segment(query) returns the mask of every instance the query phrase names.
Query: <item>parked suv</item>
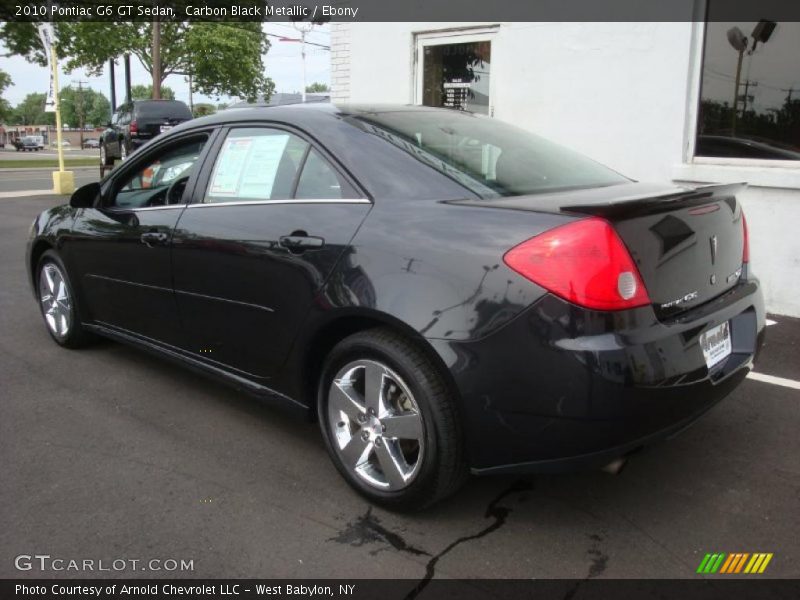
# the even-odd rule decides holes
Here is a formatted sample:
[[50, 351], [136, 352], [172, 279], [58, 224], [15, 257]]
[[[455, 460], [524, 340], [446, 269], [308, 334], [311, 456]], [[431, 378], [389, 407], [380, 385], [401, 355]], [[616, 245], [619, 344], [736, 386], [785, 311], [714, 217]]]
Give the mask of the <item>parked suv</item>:
[[39, 140], [36, 136], [25, 136], [12, 142], [17, 151], [39, 151], [43, 147]]
[[129, 102], [120, 106], [100, 138], [100, 158], [103, 165], [110, 166], [116, 158], [124, 160], [134, 150], [158, 135], [180, 123], [192, 119], [192, 115], [185, 103], [173, 100], [143, 100]]

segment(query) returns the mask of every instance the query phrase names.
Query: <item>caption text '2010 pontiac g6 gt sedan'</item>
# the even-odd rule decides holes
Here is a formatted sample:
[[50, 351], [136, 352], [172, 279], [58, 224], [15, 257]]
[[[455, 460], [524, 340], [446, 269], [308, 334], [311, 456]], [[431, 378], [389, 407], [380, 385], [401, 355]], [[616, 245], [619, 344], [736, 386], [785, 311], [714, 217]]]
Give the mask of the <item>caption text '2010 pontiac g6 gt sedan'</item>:
[[69, 204], [43, 212], [32, 225], [27, 257], [32, 284], [51, 337], [65, 347], [78, 347], [97, 335], [135, 344], [254, 393], [317, 415], [332, 461], [351, 486], [375, 502], [398, 508], [424, 507], [454, 491], [468, 474], [559, 470], [612, 464], [635, 449], [684, 428], [738, 385], [747, 374], [763, 336], [765, 317], [759, 283], [749, 270], [747, 225], [733, 185], [686, 188], [640, 184], [570, 151], [494, 119], [425, 107], [308, 105], [230, 110], [180, 125], [139, 150], [103, 180], [78, 189]]

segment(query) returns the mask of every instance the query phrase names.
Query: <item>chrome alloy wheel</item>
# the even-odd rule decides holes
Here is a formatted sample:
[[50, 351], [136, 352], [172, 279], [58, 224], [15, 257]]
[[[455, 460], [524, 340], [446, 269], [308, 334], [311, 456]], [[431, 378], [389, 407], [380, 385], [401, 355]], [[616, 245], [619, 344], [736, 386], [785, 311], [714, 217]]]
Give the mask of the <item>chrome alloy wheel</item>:
[[70, 331], [72, 315], [71, 306], [71, 301], [65, 278], [57, 265], [49, 261], [41, 268], [39, 280], [39, 292], [43, 315], [51, 331], [60, 338], [65, 337]]
[[328, 425], [335, 450], [345, 467], [358, 478], [372, 487], [386, 491], [396, 491], [407, 487], [418, 473], [424, 457], [424, 425], [418, 406], [408, 387], [398, 375], [386, 366], [373, 360], [357, 360], [340, 369], [329, 388], [327, 409]]

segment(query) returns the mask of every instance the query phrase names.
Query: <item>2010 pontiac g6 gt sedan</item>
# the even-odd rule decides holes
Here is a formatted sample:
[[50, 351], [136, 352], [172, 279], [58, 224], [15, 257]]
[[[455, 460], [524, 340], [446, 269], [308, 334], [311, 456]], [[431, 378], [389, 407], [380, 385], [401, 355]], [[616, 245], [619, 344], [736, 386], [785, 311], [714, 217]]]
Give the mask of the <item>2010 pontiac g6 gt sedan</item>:
[[632, 451], [684, 428], [734, 389], [748, 373], [763, 337], [765, 315], [759, 283], [750, 271], [747, 224], [736, 195], [741, 185], [712, 185], [694, 189], [638, 183], [573, 152], [497, 120], [449, 110], [406, 106], [317, 105], [235, 109], [179, 125], [139, 150], [101, 181], [79, 189], [68, 204], [42, 212], [32, 225], [26, 264], [49, 335], [60, 345], [75, 349], [99, 335], [136, 345], [255, 394], [317, 415], [333, 463], [351, 486], [374, 502], [397, 508], [422, 508], [455, 491], [469, 474], [549, 471], [615, 465]]

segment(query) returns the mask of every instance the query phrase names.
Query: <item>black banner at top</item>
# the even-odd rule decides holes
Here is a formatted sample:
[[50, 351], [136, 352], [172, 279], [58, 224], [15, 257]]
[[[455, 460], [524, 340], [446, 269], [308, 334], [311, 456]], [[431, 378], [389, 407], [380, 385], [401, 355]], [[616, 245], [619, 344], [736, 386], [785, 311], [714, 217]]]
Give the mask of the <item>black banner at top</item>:
[[26, 1], [0, 0], [0, 21], [59, 22], [90, 21], [218, 21], [260, 21], [375, 22], [410, 21], [441, 22], [566, 22], [753, 21], [764, 19], [775, 21], [800, 21], [800, 1], [794, 0], [329, 0], [66, 0], [59, 1], [35, 0]]

